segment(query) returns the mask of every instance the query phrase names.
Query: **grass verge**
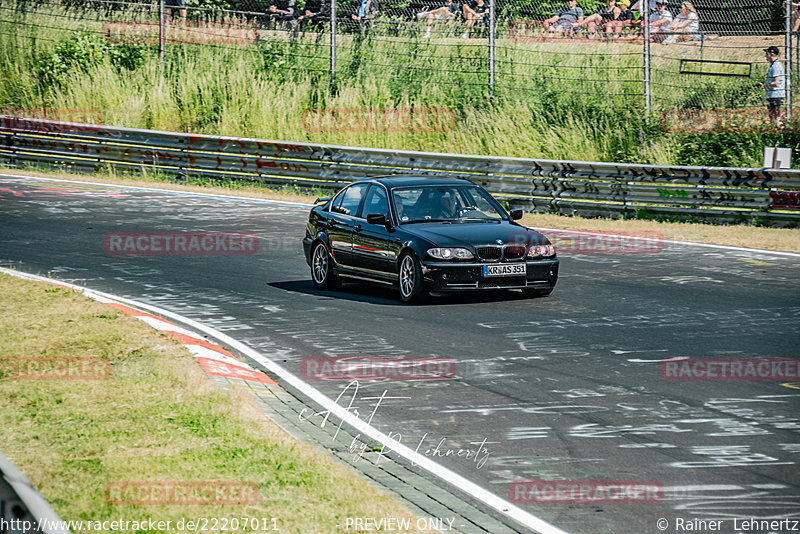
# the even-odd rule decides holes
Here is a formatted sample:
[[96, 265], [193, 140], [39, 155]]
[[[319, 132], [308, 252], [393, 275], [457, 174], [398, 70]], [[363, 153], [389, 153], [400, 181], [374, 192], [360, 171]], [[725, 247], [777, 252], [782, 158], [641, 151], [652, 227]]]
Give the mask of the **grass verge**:
[[[800, 229], [785, 229], [757, 227], [741, 225], [737, 226], [694, 223], [662, 222], [647, 220], [631, 220], [588, 218], [552, 214], [526, 213], [521, 223], [532, 227], [608, 233], [625, 232], [648, 232], [648, 236], [653, 237], [652, 231], [666, 239], [783, 251], [800, 252]], [[122, 185], [158, 187], [163, 189], [223, 194], [245, 197], [311, 203], [318, 196], [326, 195], [326, 191], [318, 191], [313, 194], [290, 188], [276, 190], [239, 183], [227, 185], [205, 182], [201, 184], [180, 184], [153, 176], [133, 177], [124, 177], [114, 174], [79, 175], [53, 171], [37, 171], [4, 168], [0, 166], [0, 170], [4, 169], [13, 174], [37, 177], [47, 177], [97, 183], [108, 183]]]
[[[173, 521], [203, 518], [266, 518], [270, 529], [275, 524], [282, 532], [334, 532], [346, 517], [390, 517], [415, 519], [407, 509], [358, 477], [352, 470], [322, 455], [309, 445], [294, 440], [261, 414], [247, 394], [218, 390], [184, 348], [141, 322], [69, 290], [0, 274], [0, 305], [7, 311], [0, 320], [0, 361], [6, 377], [0, 383], [0, 448], [24, 473], [64, 520], [144, 520]], [[236, 504], [121, 505], [112, 498], [107, 486], [133, 481], [161, 483], [196, 482], [254, 484], [258, 491], [255, 502]], [[9, 373], [5, 364], [19, 358], [27, 360], [98, 358], [111, 363], [111, 374], [104, 380], [21, 380], [18, 373]], [[149, 532], [177, 530], [142, 528], [129, 531]]]

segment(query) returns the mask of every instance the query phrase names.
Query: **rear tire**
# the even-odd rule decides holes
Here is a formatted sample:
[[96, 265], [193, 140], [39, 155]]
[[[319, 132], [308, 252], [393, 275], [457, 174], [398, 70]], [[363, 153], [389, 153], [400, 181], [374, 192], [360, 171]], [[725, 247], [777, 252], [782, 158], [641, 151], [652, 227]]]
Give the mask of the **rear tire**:
[[312, 248], [311, 261], [311, 269], [312, 281], [317, 289], [338, 289], [341, 285], [341, 279], [334, 273], [333, 266], [333, 261], [325, 245], [321, 242], [317, 242]]
[[409, 252], [401, 256], [399, 271], [399, 284], [401, 299], [407, 303], [420, 303], [424, 302], [428, 299], [429, 295], [427, 291], [424, 287], [422, 273], [419, 261], [413, 253]]

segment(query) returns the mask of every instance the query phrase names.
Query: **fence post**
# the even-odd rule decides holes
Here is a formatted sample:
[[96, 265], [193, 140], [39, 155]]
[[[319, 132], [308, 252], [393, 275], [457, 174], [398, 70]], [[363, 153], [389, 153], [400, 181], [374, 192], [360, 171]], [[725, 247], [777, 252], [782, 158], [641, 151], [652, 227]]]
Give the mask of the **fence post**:
[[496, 21], [496, 0], [489, 0], [490, 7], [489, 34], [489, 57], [488, 74], [489, 78], [488, 83], [489, 94], [494, 95], [495, 79], [495, 43]]
[[792, 67], [793, 46], [792, 39], [792, 1], [785, 1], [785, 8], [785, 75], [786, 97], [786, 119], [791, 118], [792, 110]]
[[336, 39], [337, 27], [336, 0], [331, 0], [330, 21], [330, 86], [332, 91], [335, 91], [336, 77]]
[[651, 32], [649, 6], [649, 0], [641, 0], [640, 5], [640, 13], [643, 13], [644, 23], [644, 42], [643, 57], [644, 79], [644, 90], [645, 110], [648, 114], [651, 110], [652, 97], [651, 92]]
[[159, 0], [159, 51], [160, 61], [163, 68], [165, 61], [165, 40], [166, 42], [165, 29], [166, 20], [165, 11], [165, 0]]

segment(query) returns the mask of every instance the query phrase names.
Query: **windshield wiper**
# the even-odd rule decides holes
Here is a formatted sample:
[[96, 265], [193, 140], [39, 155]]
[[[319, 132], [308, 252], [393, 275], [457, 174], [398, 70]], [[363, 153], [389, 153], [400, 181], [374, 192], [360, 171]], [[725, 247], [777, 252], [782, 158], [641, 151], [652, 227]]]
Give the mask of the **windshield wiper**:
[[451, 223], [455, 221], [454, 219], [435, 219], [431, 218], [433, 219], [416, 219], [409, 221], [405, 221], [401, 223], [404, 224], [423, 223], [434, 222], [446, 222]]

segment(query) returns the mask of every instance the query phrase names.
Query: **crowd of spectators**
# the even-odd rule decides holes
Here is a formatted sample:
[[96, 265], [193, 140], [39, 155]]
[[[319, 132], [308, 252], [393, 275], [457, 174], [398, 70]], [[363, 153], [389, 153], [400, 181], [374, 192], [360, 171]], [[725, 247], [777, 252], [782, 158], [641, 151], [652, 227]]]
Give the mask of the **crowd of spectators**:
[[600, 31], [607, 39], [618, 39], [624, 34], [633, 37], [641, 37], [644, 22], [642, 17], [646, 16], [649, 20], [652, 42], [667, 44], [675, 43], [681, 40], [701, 40], [699, 15], [691, 2], [685, 1], [680, 3], [678, 14], [674, 17], [667, 7], [667, 0], [648, 0], [647, 4], [649, 11], [647, 15], [640, 13], [645, 2], [639, 0], [632, 7], [629, 0], [606, 0], [605, 5], [599, 5], [594, 13], [586, 16], [583, 8], [578, 6], [576, 0], [567, 0], [566, 6], [557, 11], [553, 17], [544, 20], [543, 24], [548, 34], [568, 34], [572, 36], [580, 35], [581, 29], [586, 28], [586, 36], [590, 39], [595, 39]]
[[[680, 41], [701, 39], [700, 26], [700, 17], [691, 1], [683, 1], [675, 5], [674, 16], [667, 4], [667, 0], [638, 0], [631, 6], [631, 0], [604, 0], [598, 3], [589, 12], [579, 5], [577, 0], [565, 0], [566, 4], [555, 12], [552, 17], [540, 21], [543, 37], [576, 37], [618, 39], [624, 36], [638, 38], [642, 36], [645, 17], [649, 19], [652, 42], [670, 44]], [[462, 25], [461, 37], [469, 38], [471, 31], [486, 24], [490, 13], [490, 0], [432, 0], [433, 5], [416, 14], [416, 18], [425, 21], [424, 38], [429, 38], [436, 21], [445, 21]], [[264, 15], [270, 28], [283, 27], [294, 32], [303, 31], [310, 25], [329, 20], [330, 12], [329, 0], [305, 0], [303, 7], [298, 6], [297, 0], [273, 0]], [[381, 16], [379, 0], [358, 0], [341, 4], [351, 7], [339, 16], [361, 26]], [[179, 5], [185, 0], [166, 0]], [[793, 2], [793, 6], [800, 6], [800, 2]], [[796, 23], [800, 27], [800, 16]], [[584, 5], [592, 4], [583, 0]]]
[[[595, 5], [590, 11], [578, 5], [578, 0], [565, 0], [565, 4], [549, 18], [536, 22], [526, 21], [528, 27], [542, 25], [541, 37], [576, 37], [617, 39], [623, 36], [638, 38], [642, 36], [645, 17], [649, 19], [652, 42], [667, 44], [690, 40], [701, 40], [700, 18], [693, 4], [689, 0], [674, 4], [674, 16], [667, 4], [668, 0], [638, 0], [631, 6], [631, 0], [582, 0], [583, 5]], [[429, 38], [437, 20], [463, 25], [458, 32], [465, 40], [475, 28], [488, 24], [491, 0], [437, 0], [432, 0], [432, 4], [416, 14], [416, 18], [425, 21], [424, 38]], [[268, 29], [287, 29], [296, 34], [310, 27], [321, 27], [322, 23], [330, 20], [330, 0], [301, 0], [302, 6], [298, 5], [298, 0], [272, 0], [263, 15]], [[362, 27], [381, 15], [380, 0], [355, 0], [355, 2], [341, 2], [338, 18], [350, 21]], [[184, 22], [186, 17], [186, 0], [166, 0], [166, 14], [170, 19], [172, 10], [177, 10]], [[800, 27], [800, 1], [792, 0], [795, 32]], [[511, 26], [518, 21], [510, 21]]]

